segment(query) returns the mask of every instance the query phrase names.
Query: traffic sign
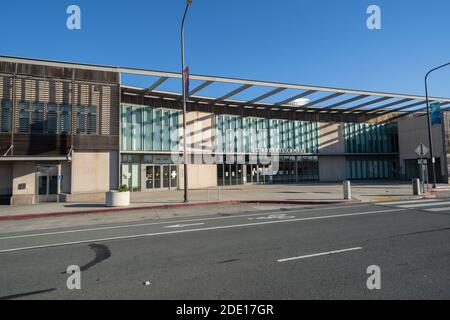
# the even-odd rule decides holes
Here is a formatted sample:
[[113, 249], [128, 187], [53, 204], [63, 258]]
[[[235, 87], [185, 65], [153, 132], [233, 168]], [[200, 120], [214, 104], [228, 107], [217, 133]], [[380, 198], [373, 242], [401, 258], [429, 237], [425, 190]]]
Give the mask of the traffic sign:
[[424, 144], [420, 144], [416, 149], [415, 151], [418, 156], [422, 158], [426, 156], [428, 154], [429, 150]]

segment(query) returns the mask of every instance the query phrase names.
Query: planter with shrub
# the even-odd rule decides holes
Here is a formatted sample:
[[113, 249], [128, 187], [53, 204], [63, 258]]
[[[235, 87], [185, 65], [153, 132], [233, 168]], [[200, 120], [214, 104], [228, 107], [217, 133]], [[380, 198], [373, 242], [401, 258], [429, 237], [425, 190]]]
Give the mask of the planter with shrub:
[[130, 193], [129, 189], [126, 185], [122, 185], [117, 191], [111, 191], [106, 193], [106, 206], [109, 207], [125, 207], [130, 205]]

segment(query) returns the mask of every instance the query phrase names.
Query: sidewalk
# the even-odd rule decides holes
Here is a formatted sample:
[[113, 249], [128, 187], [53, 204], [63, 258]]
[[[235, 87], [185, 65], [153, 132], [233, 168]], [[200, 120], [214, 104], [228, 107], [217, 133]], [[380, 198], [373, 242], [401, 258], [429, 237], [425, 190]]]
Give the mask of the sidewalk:
[[[190, 191], [190, 207], [210, 205], [226, 205], [255, 203], [297, 205], [317, 205], [347, 203], [349, 201], [343, 201], [343, 195], [342, 184], [326, 184], [312, 183], [299, 185], [259, 185], [237, 186]], [[50, 216], [60, 216], [76, 214], [99, 213], [126, 211], [134, 211], [148, 209], [169, 209], [182, 208], [186, 206], [183, 202], [183, 191], [162, 191], [164, 192], [132, 193], [132, 206], [125, 208], [106, 208], [103, 203], [57, 203], [41, 204], [33, 206], [0, 206], [0, 220], [27, 219]], [[354, 200], [363, 202], [400, 200], [412, 198], [412, 187], [408, 184], [391, 183], [377, 184], [362, 184], [354, 183], [352, 189]]]

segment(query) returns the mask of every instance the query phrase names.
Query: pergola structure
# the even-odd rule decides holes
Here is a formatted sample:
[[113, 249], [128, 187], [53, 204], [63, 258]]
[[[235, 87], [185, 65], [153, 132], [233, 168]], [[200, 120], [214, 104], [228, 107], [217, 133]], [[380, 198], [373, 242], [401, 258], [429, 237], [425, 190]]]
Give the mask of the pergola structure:
[[[196, 83], [189, 92], [189, 103], [194, 103], [199, 105], [260, 110], [266, 110], [274, 112], [306, 113], [342, 115], [362, 115], [370, 118], [374, 118], [394, 114], [398, 117], [426, 110], [426, 100], [424, 96], [326, 87], [223, 77], [191, 74], [190, 81]], [[2, 61], [18, 63], [45, 65], [56, 67], [84, 70], [114, 72], [120, 74], [121, 79], [122, 94], [136, 97], [158, 99], [162, 101], [181, 101], [181, 73], [150, 70], [135, 68], [105, 66], [34, 59], [7, 57], [1, 56]], [[125, 75], [144, 76], [149, 84], [137, 86], [127, 85], [122, 81]], [[450, 108], [450, 98], [430, 97], [430, 102], [440, 102], [443, 110]], [[170, 90], [160, 88], [171, 81], [175, 81]], [[215, 85], [213, 93], [203, 93]]]

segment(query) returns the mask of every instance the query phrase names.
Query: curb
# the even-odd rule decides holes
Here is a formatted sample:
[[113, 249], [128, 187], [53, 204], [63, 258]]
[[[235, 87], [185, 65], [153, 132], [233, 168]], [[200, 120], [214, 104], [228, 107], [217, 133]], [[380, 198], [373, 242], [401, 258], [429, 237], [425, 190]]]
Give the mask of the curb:
[[213, 202], [191, 203], [187, 204], [183, 203], [152, 206], [118, 208], [96, 209], [67, 212], [61, 212], [43, 213], [8, 216], [0, 216], [0, 221], [8, 221], [29, 220], [43, 218], [48, 218], [68, 216], [102, 214], [116, 212], [138, 211], [156, 209], [173, 209], [193, 207], [198, 207], [220, 205], [258, 204], [275, 204], [298, 205], [321, 205], [344, 204], [350, 204], [362, 202], [356, 199], [345, 201], [347, 200], [326, 201], [297, 201], [293, 200], [291, 201], [259, 200], [245, 200], [241, 201], [235, 200]]

